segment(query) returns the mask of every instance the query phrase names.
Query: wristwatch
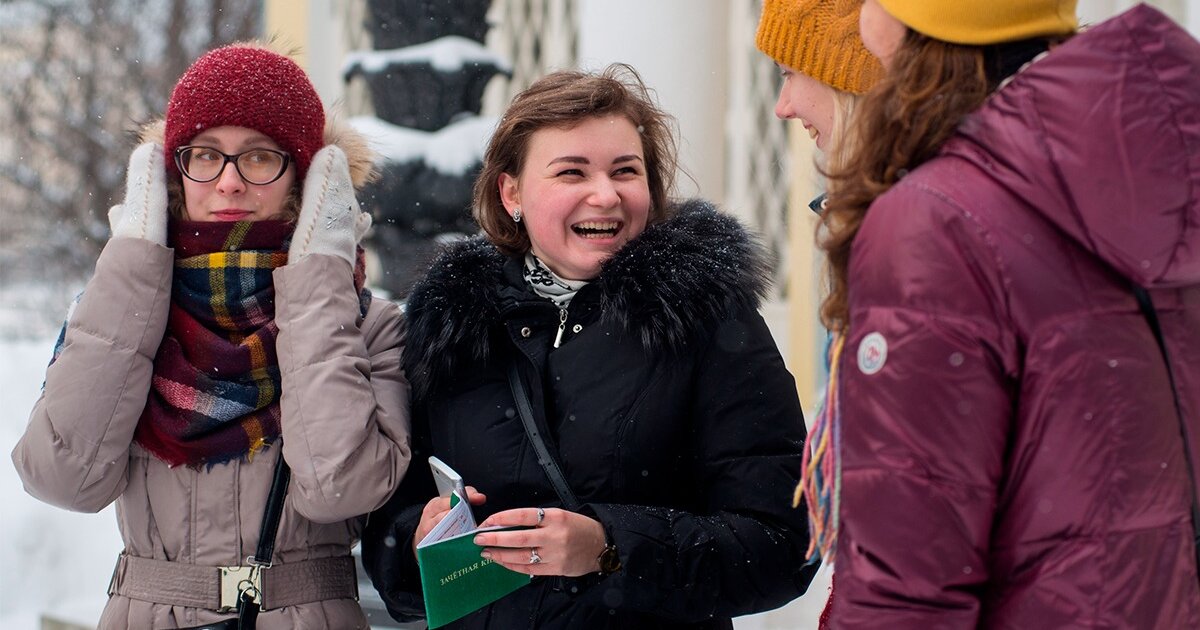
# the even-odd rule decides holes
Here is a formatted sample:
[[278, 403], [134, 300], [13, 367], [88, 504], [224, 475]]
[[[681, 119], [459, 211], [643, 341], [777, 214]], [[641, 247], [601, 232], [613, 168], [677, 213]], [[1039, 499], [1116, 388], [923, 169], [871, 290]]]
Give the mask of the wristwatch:
[[599, 555], [597, 559], [601, 575], [608, 575], [617, 572], [622, 567], [616, 545], [606, 541], [605, 547]]

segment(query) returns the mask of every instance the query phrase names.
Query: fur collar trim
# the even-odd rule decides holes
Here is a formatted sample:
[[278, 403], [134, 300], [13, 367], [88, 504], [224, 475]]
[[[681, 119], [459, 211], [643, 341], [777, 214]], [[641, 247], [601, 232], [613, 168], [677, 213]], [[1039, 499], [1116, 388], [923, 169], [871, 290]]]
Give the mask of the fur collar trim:
[[[717, 321], [743, 308], [757, 309], [769, 286], [770, 267], [765, 247], [733, 217], [720, 213], [709, 203], [693, 199], [675, 207], [672, 218], [646, 229], [604, 264], [595, 283], [599, 285], [601, 320], [636, 336], [647, 353], [680, 351], [691, 341], [708, 334]], [[433, 262], [427, 275], [413, 288], [407, 303], [404, 366], [417, 398], [422, 397], [442, 377], [473, 363], [487, 361], [505, 302], [498, 291], [506, 282], [503, 271], [507, 258], [481, 236], [452, 244]]]

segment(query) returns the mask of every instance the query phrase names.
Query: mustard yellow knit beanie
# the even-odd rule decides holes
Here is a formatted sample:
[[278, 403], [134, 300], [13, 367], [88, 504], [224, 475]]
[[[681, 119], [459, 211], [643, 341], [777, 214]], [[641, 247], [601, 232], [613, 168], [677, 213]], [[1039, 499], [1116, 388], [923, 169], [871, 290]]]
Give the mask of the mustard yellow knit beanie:
[[1076, 12], [1077, 0], [877, 0], [888, 13], [913, 30], [932, 38], [951, 43], [969, 45], [985, 45], [1020, 40], [1040, 36], [1066, 35], [1075, 32], [1078, 23]]
[[765, 0], [756, 36], [756, 47], [777, 62], [814, 78], [837, 89], [854, 94], [866, 93], [882, 76], [882, 69], [878, 61], [865, 48], [858, 33], [859, 11], [863, 0]]

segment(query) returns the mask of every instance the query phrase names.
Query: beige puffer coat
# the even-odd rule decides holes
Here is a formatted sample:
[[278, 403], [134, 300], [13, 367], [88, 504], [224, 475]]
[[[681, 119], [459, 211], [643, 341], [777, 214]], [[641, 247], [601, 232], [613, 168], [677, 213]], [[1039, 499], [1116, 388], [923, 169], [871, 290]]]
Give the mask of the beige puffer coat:
[[[165, 330], [172, 285], [172, 250], [141, 239], [117, 238], [105, 245], [94, 274], [69, 321], [62, 353], [47, 371], [44, 393], [35, 405], [28, 428], [12, 455], [27, 492], [46, 502], [75, 511], [96, 512], [115, 500], [126, 555], [209, 566], [238, 565], [254, 553], [274, 467], [281, 449], [273, 446], [249, 460], [216, 465], [209, 469], [171, 468], [131, 441], [148, 395], [154, 357]], [[401, 369], [400, 311], [395, 304], [375, 298], [363, 319], [347, 263], [337, 257], [313, 254], [274, 271], [278, 354], [282, 375], [282, 452], [293, 473], [277, 538], [274, 563], [348, 555], [363, 526], [366, 513], [382, 505], [402, 479], [410, 459], [407, 382]], [[100, 621], [100, 628], [169, 628], [203, 624], [231, 617], [229, 613], [152, 603], [113, 595]], [[354, 599], [337, 599], [264, 611], [258, 619], [259, 628], [367, 628], [365, 617]], [[344, 132], [331, 137], [348, 153], [359, 185], [365, 171], [362, 139]]]

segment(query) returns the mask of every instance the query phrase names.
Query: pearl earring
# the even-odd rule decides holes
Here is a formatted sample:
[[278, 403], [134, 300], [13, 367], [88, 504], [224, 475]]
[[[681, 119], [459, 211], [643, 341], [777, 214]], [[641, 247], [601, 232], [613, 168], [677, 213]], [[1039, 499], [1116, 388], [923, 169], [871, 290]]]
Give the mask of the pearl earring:
[[514, 223], [520, 223], [522, 219], [522, 213], [520, 207], [516, 207], [513, 212], [512, 216]]

